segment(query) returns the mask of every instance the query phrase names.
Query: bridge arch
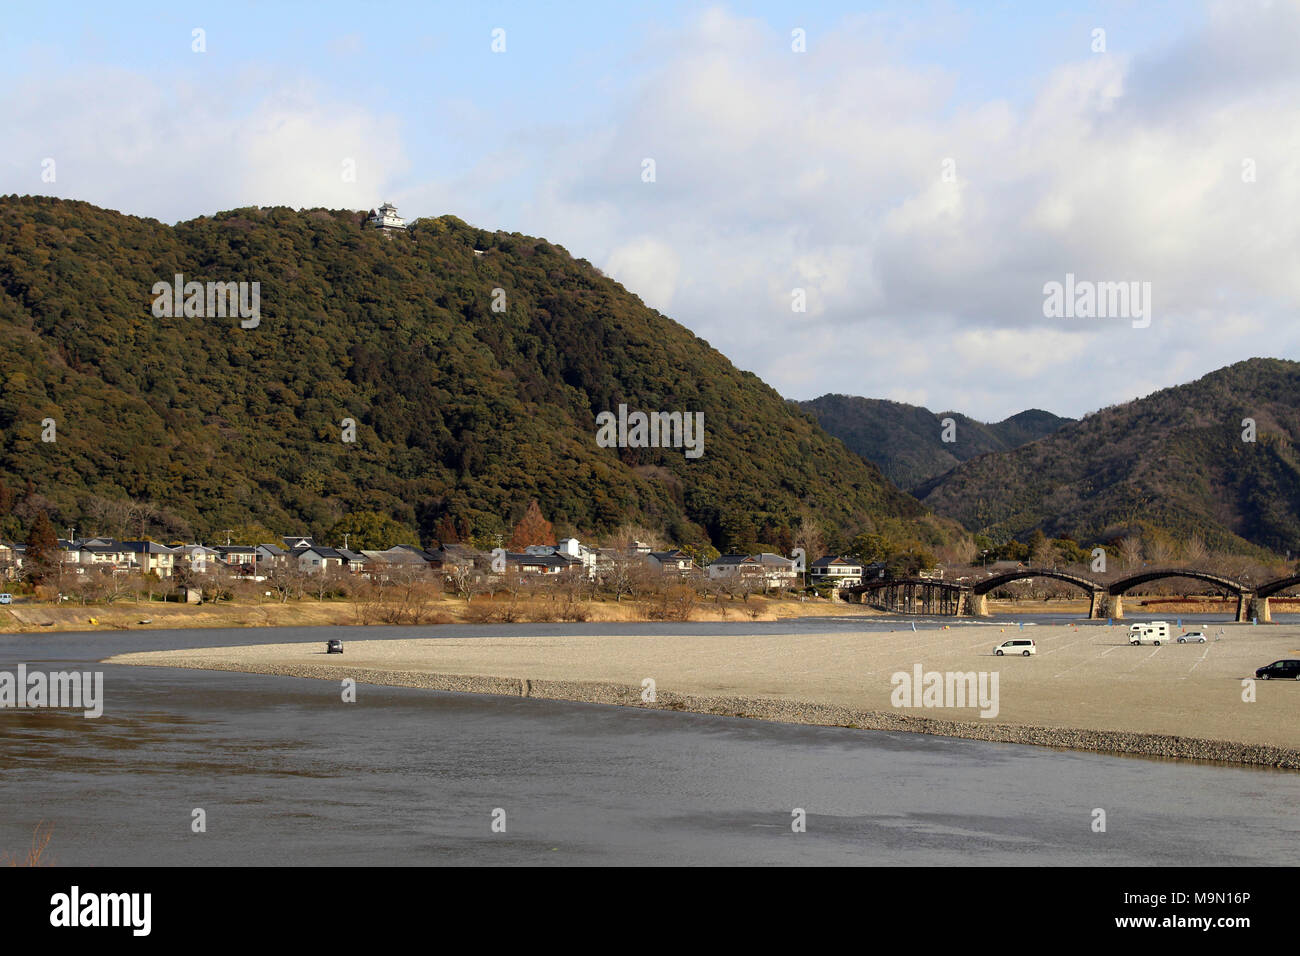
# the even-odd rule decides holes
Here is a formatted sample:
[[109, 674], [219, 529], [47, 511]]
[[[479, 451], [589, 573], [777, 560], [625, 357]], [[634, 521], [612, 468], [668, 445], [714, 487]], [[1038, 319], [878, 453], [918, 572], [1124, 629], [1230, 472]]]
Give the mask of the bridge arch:
[[1188, 568], [1160, 568], [1156, 569], [1146, 569], [1110, 583], [1106, 589], [1111, 599], [1111, 615], [1117, 619], [1123, 617], [1122, 595], [1130, 589], [1141, 584], [1172, 577], [1182, 577], [1206, 582], [1236, 595], [1237, 599], [1236, 621], [1246, 622], [1249, 606], [1254, 603], [1255, 592], [1253, 588], [1237, 580], [1211, 573]]
[[1255, 589], [1255, 595], [1259, 598], [1266, 598], [1296, 586], [1300, 585], [1300, 574], [1287, 577], [1280, 578], [1262, 585]]
[[1102, 596], [1105, 592], [1102, 584], [1077, 574], [1050, 568], [1030, 567], [994, 575], [971, 585], [972, 597], [970, 603], [971, 613], [977, 616], [988, 616], [987, 595], [998, 588], [1014, 581], [1040, 577], [1058, 580], [1072, 585], [1086, 592], [1090, 597], [1089, 618], [1096, 619], [1100, 617]]
[[1071, 584], [1086, 591], [1091, 592], [1104, 589], [1104, 585], [1079, 575], [1053, 569], [1039, 568], [1028, 568], [995, 575], [972, 585], [972, 593], [976, 595], [986, 594], [1005, 584], [1018, 580], [1040, 577], [1055, 579]]
[[1239, 595], [1252, 592], [1251, 588], [1239, 581], [1208, 572], [1187, 568], [1164, 568], [1160, 569], [1147, 569], [1110, 583], [1107, 587], [1108, 594], [1118, 596], [1137, 585], [1172, 577], [1184, 577], [1209, 583]]

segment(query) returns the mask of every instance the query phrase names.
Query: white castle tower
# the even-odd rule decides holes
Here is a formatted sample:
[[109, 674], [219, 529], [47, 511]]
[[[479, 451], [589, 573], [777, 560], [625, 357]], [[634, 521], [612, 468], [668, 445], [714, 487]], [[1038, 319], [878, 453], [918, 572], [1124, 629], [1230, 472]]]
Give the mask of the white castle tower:
[[377, 212], [372, 210], [366, 224], [388, 232], [392, 230], [404, 230], [407, 222], [397, 214], [396, 207], [386, 201], [379, 208]]

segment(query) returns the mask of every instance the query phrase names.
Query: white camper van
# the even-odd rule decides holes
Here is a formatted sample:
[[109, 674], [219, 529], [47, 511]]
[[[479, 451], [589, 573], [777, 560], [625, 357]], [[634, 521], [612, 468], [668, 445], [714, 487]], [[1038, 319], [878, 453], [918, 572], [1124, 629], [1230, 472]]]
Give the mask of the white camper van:
[[1130, 627], [1129, 636], [1130, 645], [1150, 644], [1157, 646], [1170, 641], [1169, 632], [1169, 623], [1164, 621], [1155, 621], [1134, 624]]

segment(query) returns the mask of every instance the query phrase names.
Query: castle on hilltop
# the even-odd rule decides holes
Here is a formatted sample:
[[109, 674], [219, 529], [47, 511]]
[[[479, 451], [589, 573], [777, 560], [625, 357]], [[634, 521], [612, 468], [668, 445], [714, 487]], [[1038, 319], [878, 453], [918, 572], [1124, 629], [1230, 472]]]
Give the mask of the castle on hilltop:
[[384, 202], [377, 211], [371, 210], [366, 221], [367, 225], [380, 229], [391, 236], [392, 231], [406, 229], [406, 221], [401, 217], [397, 215], [396, 207], [388, 202]]

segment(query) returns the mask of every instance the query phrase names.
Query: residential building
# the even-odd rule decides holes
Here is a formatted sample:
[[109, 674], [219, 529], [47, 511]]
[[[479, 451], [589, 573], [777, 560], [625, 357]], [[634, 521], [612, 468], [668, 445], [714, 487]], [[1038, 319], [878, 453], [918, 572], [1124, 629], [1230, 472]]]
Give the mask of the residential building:
[[177, 556], [177, 551], [169, 547], [150, 541], [125, 541], [117, 544], [126, 559], [127, 569], [133, 572], [154, 573], [161, 577], [170, 577], [173, 573]]
[[264, 573], [275, 568], [282, 568], [288, 566], [289, 558], [289, 551], [273, 543], [258, 544], [255, 549], [255, 558], [260, 571]]
[[295, 549], [291, 552], [290, 560], [296, 560], [299, 570], [309, 573], [342, 569], [344, 558], [336, 549], [317, 545]]
[[837, 556], [824, 556], [811, 564], [808, 571], [810, 582], [815, 585], [821, 583], [830, 583], [836, 589], [855, 586], [862, 583], [864, 567], [858, 560]]
[[681, 550], [650, 552], [644, 555], [646, 562], [652, 570], [662, 574], [676, 575], [682, 577], [687, 577], [697, 570], [692, 557]]

